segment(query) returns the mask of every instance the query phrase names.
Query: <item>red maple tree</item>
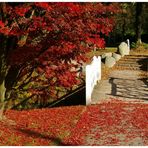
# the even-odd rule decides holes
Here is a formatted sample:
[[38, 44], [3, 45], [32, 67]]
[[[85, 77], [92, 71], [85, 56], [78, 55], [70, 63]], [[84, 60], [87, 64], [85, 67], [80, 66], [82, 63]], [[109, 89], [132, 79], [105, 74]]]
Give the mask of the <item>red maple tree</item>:
[[[0, 3], [0, 40], [1, 44], [0, 49], [0, 91], [1, 109], [3, 109], [8, 100], [16, 99], [15, 93], [24, 94], [27, 89], [26, 97], [40, 96], [44, 102], [48, 97], [46, 96], [55, 96], [57, 87], [59, 89], [63, 87], [68, 89], [80, 82], [78, 78], [78, 73], [79, 67], [86, 61], [85, 53], [90, 50], [90, 45], [94, 45], [97, 47], [102, 48], [105, 46], [104, 35], [108, 35], [112, 31], [114, 23], [113, 16], [118, 10], [116, 4], [106, 3], [56, 3], [38, 3], [35, 2], [31, 3]], [[27, 88], [24, 87], [28, 84]]]

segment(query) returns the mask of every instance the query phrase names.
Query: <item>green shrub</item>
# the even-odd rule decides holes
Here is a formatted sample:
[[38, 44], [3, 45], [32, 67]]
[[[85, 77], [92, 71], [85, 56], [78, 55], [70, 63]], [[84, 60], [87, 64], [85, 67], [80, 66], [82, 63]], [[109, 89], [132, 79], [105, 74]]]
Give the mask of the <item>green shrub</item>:
[[148, 49], [148, 44], [146, 43], [139, 44], [139, 43], [132, 42], [131, 44], [131, 48], [135, 48], [135, 49], [139, 47], [143, 47], [144, 49]]
[[133, 42], [131, 44], [131, 48], [138, 48], [139, 45], [137, 43]]
[[148, 43], [143, 43], [144, 48], [148, 50]]

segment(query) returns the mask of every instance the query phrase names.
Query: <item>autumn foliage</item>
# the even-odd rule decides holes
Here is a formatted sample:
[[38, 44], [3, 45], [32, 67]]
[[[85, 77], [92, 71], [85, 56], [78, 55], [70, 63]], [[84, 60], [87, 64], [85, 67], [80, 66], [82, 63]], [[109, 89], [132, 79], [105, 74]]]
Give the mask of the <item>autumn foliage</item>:
[[[56, 96], [56, 86], [63, 87], [68, 89], [77, 84], [82, 83], [78, 77], [78, 72], [80, 67], [86, 60], [85, 54], [93, 47], [104, 48], [105, 44], [104, 36], [108, 35], [112, 31], [114, 24], [113, 16], [118, 10], [117, 4], [103, 3], [44, 3], [38, 3], [34, 2], [32, 3], [0, 3], [0, 9], [1, 13], [0, 18], [0, 28], [1, 44], [3, 44], [0, 50], [2, 51], [1, 55], [4, 55], [4, 62], [7, 67], [6, 79], [14, 69], [16, 73], [15, 75], [13, 71], [14, 79], [15, 78], [11, 84], [7, 84], [9, 87], [9, 93], [12, 88], [17, 90], [24, 91], [22, 86], [32, 82], [28, 90], [32, 95], [34, 94], [46, 96]], [[32, 83], [36, 83], [43, 87], [34, 87]]]
[[147, 104], [136, 102], [135, 103], [122, 101], [115, 99], [111, 99], [111, 101], [103, 102], [97, 105], [87, 106], [79, 106], [63, 107], [48, 109], [38, 109], [26, 111], [18, 111], [10, 110], [6, 112], [6, 116], [10, 119], [16, 122], [16, 125], [11, 125], [0, 122], [0, 136], [0, 145], [6, 146], [25, 146], [30, 145], [28, 146], [58, 145], [65, 146], [63, 145], [74, 146], [94, 146], [130, 146], [128, 145], [141, 146], [148, 145], [148, 136], [147, 138], [148, 130], [148, 126], [147, 122], [148, 116], [148, 109]]

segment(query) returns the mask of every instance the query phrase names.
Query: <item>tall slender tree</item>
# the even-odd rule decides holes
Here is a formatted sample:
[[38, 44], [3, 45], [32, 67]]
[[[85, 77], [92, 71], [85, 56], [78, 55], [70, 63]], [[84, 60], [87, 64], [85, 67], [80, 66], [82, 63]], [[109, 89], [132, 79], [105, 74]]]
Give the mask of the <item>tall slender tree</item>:
[[136, 5], [136, 21], [135, 21], [136, 35], [137, 43], [141, 44], [142, 42], [141, 38], [142, 30], [142, 19], [143, 15], [142, 17], [143, 7], [143, 3], [141, 2], [137, 2]]

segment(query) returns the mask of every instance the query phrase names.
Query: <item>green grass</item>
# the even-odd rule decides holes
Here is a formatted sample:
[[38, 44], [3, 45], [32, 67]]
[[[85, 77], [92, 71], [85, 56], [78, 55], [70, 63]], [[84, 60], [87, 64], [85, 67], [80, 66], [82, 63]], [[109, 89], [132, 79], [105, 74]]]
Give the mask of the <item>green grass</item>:
[[108, 52], [116, 52], [117, 51], [117, 47], [107, 47], [104, 49]]
[[104, 54], [102, 53], [111, 52], [116, 52], [117, 51], [117, 47], [107, 47], [104, 49], [98, 49], [95, 51], [94, 52], [92, 48], [92, 51], [87, 54], [88, 57], [93, 57], [94, 55], [98, 56]]
[[144, 48], [148, 50], [148, 43], [143, 43]]

